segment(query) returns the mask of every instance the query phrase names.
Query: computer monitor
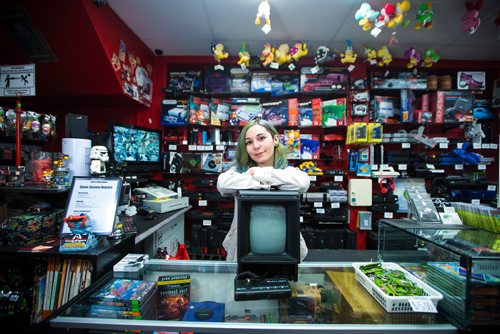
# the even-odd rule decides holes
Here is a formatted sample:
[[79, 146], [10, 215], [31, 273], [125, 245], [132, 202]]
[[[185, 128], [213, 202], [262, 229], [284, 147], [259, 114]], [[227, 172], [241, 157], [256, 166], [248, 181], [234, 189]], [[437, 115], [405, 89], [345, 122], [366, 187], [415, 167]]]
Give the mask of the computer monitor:
[[297, 281], [298, 275], [298, 265], [300, 261], [300, 196], [298, 192], [288, 191], [242, 190], [236, 196], [238, 211], [238, 244], [237, 248], [238, 274], [245, 272], [250, 272], [262, 278], [285, 278], [289, 280]]

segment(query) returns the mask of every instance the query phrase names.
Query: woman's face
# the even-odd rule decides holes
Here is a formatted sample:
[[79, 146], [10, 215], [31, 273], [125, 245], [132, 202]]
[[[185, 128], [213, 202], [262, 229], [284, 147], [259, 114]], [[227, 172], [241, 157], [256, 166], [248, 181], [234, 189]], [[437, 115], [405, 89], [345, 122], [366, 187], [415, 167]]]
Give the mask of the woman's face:
[[274, 165], [274, 152], [275, 146], [278, 142], [278, 136], [273, 137], [266, 129], [266, 128], [258, 124], [255, 124], [248, 129], [246, 133], [245, 140], [246, 149], [249, 156], [259, 167], [269, 167]]

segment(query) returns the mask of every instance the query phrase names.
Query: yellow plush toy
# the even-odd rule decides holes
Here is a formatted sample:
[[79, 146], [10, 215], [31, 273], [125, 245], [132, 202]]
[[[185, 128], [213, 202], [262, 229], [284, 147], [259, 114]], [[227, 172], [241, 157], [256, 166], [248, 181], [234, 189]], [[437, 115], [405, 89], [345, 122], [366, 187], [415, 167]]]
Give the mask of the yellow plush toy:
[[392, 61], [392, 56], [386, 46], [383, 46], [382, 48], [378, 50], [377, 55], [377, 56], [382, 59], [378, 62], [378, 66], [382, 67], [385, 66], [389, 65]]
[[301, 57], [306, 56], [308, 53], [308, 51], [306, 43], [296, 43], [292, 48], [290, 51], [291, 56], [294, 61], [298, 61]]
[[262, 50], [260, 60], [263, 60], [264, 62], [262, 64], [264, 67], [268, 65], [272, 62], [274, 61], [274, 49], [269, 42], [264, 45], [264, 49]]
[[291, 56], [289, 53], [290, 49], [288, 44], [281, 44], [275, 51], [275, 61], [280, 65], [291, 62]]
[[227, 52], [224, 52], [224, 45], [220, 43], [216, 43], [218, 44], [212, 44], [211, 49], [211, 50], [216, 61], [220, 62], [221, 59], [225, 59], [229, 56]]
[[239, 60], [237, 63], [239, 65], [245, 64], [245, 66], [249, 67], [250, 56], [249, 52], [246, 49], [246, 43], [242, 43], [242, 47], [238, 54], [240, 59]]
[[371, 63], [374, 59], [375, 61], [377, 57], [377, 52], [376, 50], [369, 47], [366, 47], [364, 52], [367, 57], [367, 61]]
[[347, 44], [348, 45], [346, 50], [345, 53], [341, 53], [341, 63], [354, 63], [356, 60], [357, 56], [354, 52], [351, 45], [351, 43], [348, 39]]

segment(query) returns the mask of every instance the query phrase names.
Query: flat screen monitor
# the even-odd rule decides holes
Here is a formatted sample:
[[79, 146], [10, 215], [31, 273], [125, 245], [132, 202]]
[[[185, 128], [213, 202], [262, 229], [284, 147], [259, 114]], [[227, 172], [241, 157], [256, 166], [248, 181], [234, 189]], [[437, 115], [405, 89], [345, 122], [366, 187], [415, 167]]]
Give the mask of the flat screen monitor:
[[298, 192], [286, 191], [241, 190], [236, 197], [238, 210], [238, 244], [237, 248], [238, 268], [238, 274], [248, 271], [262, 278], [285, 278], [296, 281], [298, 273], [298, 264], [300, 260], [300, 196]]
[[161, 150], [161, 131], [152, 129], [129, 125], [115, 124], [111, 126], [112, 142], [113, 146], [112, 151], [112, 156], [115, 164], [126, 163], [126, 172], [152, 172], [161, 170], [160, 156]]

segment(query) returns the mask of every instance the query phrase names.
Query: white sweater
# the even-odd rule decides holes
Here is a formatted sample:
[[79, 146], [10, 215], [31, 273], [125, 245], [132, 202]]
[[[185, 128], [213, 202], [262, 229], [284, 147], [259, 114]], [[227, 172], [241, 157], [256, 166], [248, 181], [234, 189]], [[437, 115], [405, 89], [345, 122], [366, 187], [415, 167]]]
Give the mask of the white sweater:
[[[310, 183], [309, 175], [295, 167], [288, 167], [284, 169], [275, 169], [271, 167], [260, 167], [256, 168], [253, 176], [243, 173], [238, 173], [234, 167], [218, 176], [217, 189], [224, 196], [234, 196], [239, 190], [248, 189], [261, 189], [268, 190], [272, 187], [277, 187], [281, 190], [297, 191], [301, 194], [305, 193], [309, 187]], [[234, 218], [229, 231], [223, 242], [223, 246], [227, 253], [227, 261], [237, 262], [237, 225], [238, 209], [235, 202], [234, 214]], [[300, 256], [302, 261], [307, 254], [308, 250], [302, 235], [300, 235]]]

